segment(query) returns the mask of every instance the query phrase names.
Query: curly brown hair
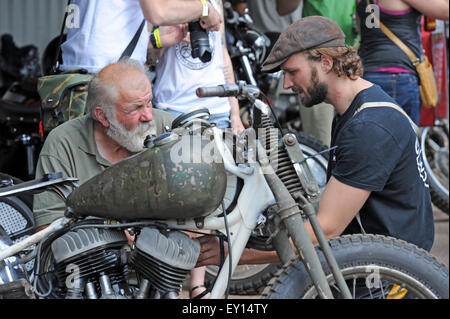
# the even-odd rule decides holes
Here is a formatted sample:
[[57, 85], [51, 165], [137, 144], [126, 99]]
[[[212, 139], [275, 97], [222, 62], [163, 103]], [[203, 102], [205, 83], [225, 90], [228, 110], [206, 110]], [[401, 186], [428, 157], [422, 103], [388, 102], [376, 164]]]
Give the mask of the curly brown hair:
[[322, 55], [326, 55], [332, 58], [333, 62], [333, 70], [339, 77], [344, 75], [348, 77], [353, 80], [355, 80], [363, 75], [363, 68], [361, 60], [355, 49], [346, 45], [345, 47], [339, 47], [325, 48], [313, 49], [305, 51], [305, 53], [308, 59], [314, 61], [320, 61]]

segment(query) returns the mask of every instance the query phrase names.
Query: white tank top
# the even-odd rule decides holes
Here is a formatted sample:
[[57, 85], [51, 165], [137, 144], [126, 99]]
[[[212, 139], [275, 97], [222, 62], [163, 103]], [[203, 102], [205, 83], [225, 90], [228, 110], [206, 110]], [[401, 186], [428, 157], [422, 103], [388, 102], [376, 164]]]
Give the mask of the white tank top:
[[[61, 69], [65, 71], [70, 69], [81, 68], [87, 69], [90, 73], [96, 73], [107, 65], [117, 61], [136, 33], [144, 18], [140, 5], [138, 0], [74, 0], [73, 4], [79, 8], [80, 16], [79, 28], [73, 27], [68, 30], [68, 38], [61, 47], [63, 62]], [[131, 57], [131, 58], [137, 60], [142, 63], [146, 62], [147, 49], [149, 37], [146, 24]]]
[[[223, 50], [220, 31], [215, 32], [209, 32], [210, 45], [212, 46], [212, 56], [211, 61], [204, 63], [198, 58], [191, 58], [191, 45], [184, 41], [174, 46], [167, 48], [158, 63], [156, 69], [156, 80], [153, 89], [153, 101], [156, 107], [164, 110], [168, 109], [183, 113], [199, 108], [208, 108], [211, 114], [225, 113], [230, 111], [230, 105], [227, 98], [210, 97], [208, 98], [198, 98], [196, 94], [196, 88], [204, 86], [213, 86], [225, 84], [225, 80], [223, 72]], [[220, 12], [216, 3], [212, 1], [215, 8]]]

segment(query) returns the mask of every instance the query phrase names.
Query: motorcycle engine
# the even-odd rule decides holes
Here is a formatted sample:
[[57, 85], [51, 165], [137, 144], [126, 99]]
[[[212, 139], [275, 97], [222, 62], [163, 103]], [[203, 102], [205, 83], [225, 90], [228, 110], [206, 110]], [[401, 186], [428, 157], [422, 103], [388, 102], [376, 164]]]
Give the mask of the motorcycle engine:
[[[200, 252], [200, 244], [183, 233], [176, 231], [160, 231], [155, 228], [148, 227], [141, 230], [136, 239], [134, 247], [130, 251], [124, 231], [93, 228], [81, 229], [67, 233], [57, 239], [52, 243], [51, 247], [55, 263], [56, 285], [55, 289], [59, 295], [68, 299], [133, 299], [156, 298], [169, 299], [178, 298], [178, 293], [190, 270], [194, 268]], [[133, 275], [137, 277], [139, 284], [139, 288], [129, 283], [134, 280]]]
[[53, 242], [51, 247], [55, 261], [56, 275], [58, 288], [67, 299], [77, 299], [82, 298], [95, 299], [99, 298], [108, 299], [124, 298], [132, 295], [126, 284], [126, 277], [128, 273], [126, 263], [126, 251], [127, 239], [123, 231], [99, 229], [97, 228], [88, 228], [67, 233], [57, 239]]
[[190, 238], [184, 233], [177, 231], [169, 231], [161, 232], [155, 228], [144, 228], [137, 238], [135, 248], [132, 253], [130, 259], [130, 263], [134, 268], [140, 278], [140, 286], [137, 298], [142, 299], [146, 298], [167, 299], [177, 299], [180, 289], [190, 270], [194, 268], [200, 252], [200, 245], [198, 241]]

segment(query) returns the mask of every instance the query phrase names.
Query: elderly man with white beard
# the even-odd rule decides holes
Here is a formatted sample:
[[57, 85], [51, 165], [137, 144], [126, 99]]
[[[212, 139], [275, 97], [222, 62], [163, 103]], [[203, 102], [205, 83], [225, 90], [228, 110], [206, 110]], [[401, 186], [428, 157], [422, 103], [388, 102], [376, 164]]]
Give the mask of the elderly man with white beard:
[[[171, 126], [172, 116], [166, 112], [152, 108], [152, 89], [146, 69], [138, 62], [131, 60], [123, 60], [105, 67], [90, 81], [86, 106], [86, 115], [66, 122], [51, 131], [46, 140], [40, 154], [36, 171], [36, 179], [48, 173], [62, 172], [64, 177], [76, 177], [81, 184], [110, 166], [138, 152], [143, 150], [145, 138], [149, 135], [156, 136], [164, 133], [165, 127]], [[34, 196], [34, 212], [36, 231], [43, 229], [54, 220], [64, 215], [64, 204], [59, 197], [51, 192], [45, 192]]]

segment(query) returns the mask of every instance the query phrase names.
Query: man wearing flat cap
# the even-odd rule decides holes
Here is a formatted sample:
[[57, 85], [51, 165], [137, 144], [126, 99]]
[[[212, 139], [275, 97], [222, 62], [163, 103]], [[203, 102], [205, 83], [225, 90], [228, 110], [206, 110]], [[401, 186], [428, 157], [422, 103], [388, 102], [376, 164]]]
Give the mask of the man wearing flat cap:
[[[343, 234], [364, 233], [380, 234], [405, 240], [429, 251], [432, 246], [434, 238], [433, 216], [427, 177], [423, 167], [422, 156], [417, 135], [407, 115], [399, 109], [395, 101], [377, 86], [361, 78], [363, 72], [360, 59], [353, 49], [345, 45], [345, 36], [336, 23], [326, 17], [312, 16], [303, 18], [288, 27], [281, 35], [264, 63], [263, 72], [284, 71], [284, 88], [297, 92], [303, 104], [308, 108], [324, 101], [333, 105], [337, 113], [333, 121], [331, 145], [337, 147], [331, 152], [328, 167], [328, 182], [322, 194], [317, 216], [327, 239]], [[277, 253], [247, 249], [239, 262], [243, 264], [278, 262]], [[218, 264], [217, 243], [212, 243], [212, 238], [202, 238], [202, 252], [199, 258], [199, 264]], [[306, 222], [307, 229], [313, 242], [317, 243], [312, 227]]]

